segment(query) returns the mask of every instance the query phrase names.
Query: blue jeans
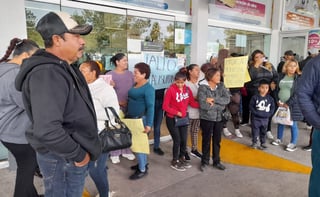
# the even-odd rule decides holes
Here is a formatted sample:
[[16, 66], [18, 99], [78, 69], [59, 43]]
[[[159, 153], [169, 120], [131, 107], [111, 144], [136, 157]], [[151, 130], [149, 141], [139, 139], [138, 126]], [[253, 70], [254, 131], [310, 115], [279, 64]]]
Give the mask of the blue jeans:
[[163, 118], [163, 111], [162, 109], [163, 99], [156, 99], [155, 102], [154, 120], [154, 129], [153, 127], [154, 135], [154, 148], [159, 148], [160, 144], [160, 140], [161, 130], [160, 132], [161, 125]]
[[94, 182], [99, 192], [100, 197], [108, 197], [109, 187], [108, 181], [107, 166], [106, 161], [107, 163], [108, 153], [104, 153], [102, 154], [101, 154], [97, 161], [90, 161], [88, 165], [89, 174]]
[[[141, 172], [145, 172], [146, 168], [147, 160], [147, 154], [143, 153], [136, 153], [136, 156], [138, 161], [139, 169]], [[145, 126], [146, 124], [146, 116], [144, 116], [142, 117], [143, 123]]]
[[[293, 121], [293, 125], [289, 127], [291, 127], [291, 139], [290, 143], [295, 144], [297, 144], [298, 134], [298, 128], [297, 121]], [[285, 127], [285, 125], [279, 124], [278, 125], [277, 139], [278, 139], [282, 140]]]
[[81, 197], [83, 192], [85, 180], [87, 173], [88, 165], [81, 167], [76, 167], [72, 161], [69, 162], [62, 158], [56, 155], [51, 153], [47, 153], [43, 154], [37, 153], [37, 159], [41, 172], [42, 172], [45, 190], [45, 197]]

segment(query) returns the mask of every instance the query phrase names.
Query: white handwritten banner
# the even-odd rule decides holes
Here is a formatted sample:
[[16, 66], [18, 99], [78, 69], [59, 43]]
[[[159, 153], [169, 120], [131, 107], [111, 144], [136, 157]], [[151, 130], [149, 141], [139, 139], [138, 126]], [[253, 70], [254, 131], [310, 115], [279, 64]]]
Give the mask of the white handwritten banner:
[[172, 83], [173, 83], [175, 74], [179, 71], [180, 68], [184, 66], [184, 59], [182, 62], [182, 58], [172, 58], [164, 57], [163, 54], [158, 53], [151, 53], [153, 52], [147, 53], [145, 52], [141, 54], [128, 54], [128, 58], [129, 62], [128, 69], [133, 72], [134, 68], [134, 65], [140, 62], [143, 62], [149, 65], [151, 69], [151, 74], [149, 80], [150, 84], [156, 89], [161, 89], [169, 87]]
[[154, 88], [157, 89], [167, 88], [174, 80], [174, 77], [181, 67], [185, 66], [183, 65], [179, 65], [178, 60], [178, 58], [170, 58], [152, 54], [145, 53], [144, 56], [144, 62], [150, 65], [151, 71], [151, 75], [149, 79], [149, 81]]
[[244, 83], [251, 80], [247, 68], [248, 56], [243, 56], [239, 57], [235, 57], [227, 58], [224, 61], [224, 83], [227, 88], [230, 88], [243, 87]]

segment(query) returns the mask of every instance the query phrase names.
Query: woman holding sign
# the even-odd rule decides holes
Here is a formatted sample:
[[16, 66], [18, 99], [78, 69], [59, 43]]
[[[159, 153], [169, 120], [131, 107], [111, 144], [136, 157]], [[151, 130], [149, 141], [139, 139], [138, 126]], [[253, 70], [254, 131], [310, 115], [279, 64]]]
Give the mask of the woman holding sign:
[[[142, 118], [144, 126], [144, 130], [140, 132], [149, 133], [153, 125], [154, 115], [155, 93], [154, 89], [148, 81], [151, 73], [150, 65], [140, 62], [142, 63], [137, 63], [134, 67], [134, 81], [135, 83], [133, 87], [129, 90], [128, 95], [128, 106], [127, 113], [126, 117], [134, 119], [137, 118]], [[134, 152], [136, 152], [136, 156], [138, 161], [137, 165], [131, 167], [132, 170], [135, 170], [134, 174], [129, 177], [132, 181], [133, 180], [139, 179], [147, 175], [148, 167], [147, 158], [147, 154], [133, 149]], [[132, 145], [133, 147], [135, 142], [133, 139]]]

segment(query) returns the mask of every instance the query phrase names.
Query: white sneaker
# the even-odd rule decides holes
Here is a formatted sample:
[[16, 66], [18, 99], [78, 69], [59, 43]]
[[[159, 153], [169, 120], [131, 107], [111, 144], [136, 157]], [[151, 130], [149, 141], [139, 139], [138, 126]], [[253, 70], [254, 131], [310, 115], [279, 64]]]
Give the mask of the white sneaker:
[[123, 157], [127, 158], [127, 159], [132, 161], [133, 160], [135, 159], [135, 155], [131, 153], [132, 154], [122, 154]]
[[[109, 191], [108, 194], [109, 197], [111, 197], [116, 193], [113, 191]], [[100, 197], [100, 195], [98, 194], [94, 197]]]
[[239, 129], [235, 129], [235, 135], [240, 138], [244, 137], [243, 136]]
[[268, 139], [274, 139], [273, 135], [272, 135], [271, 131], [267, 131], [266, 134]]
[[296, 150], [297, 150], [297, 148], [295, 144], [291, 143], [289, 143], [286, 148], [287, 151], [292, 152]]
[[282, 143], [280, 139], [277, 139], [270, 144], [277, 146], [278, 146]]
[[110, 156], [111, 162], [114, 164], [120, 163], [120, 159], [119, 156]]
[[227, 137], [231, 136], [233, 134], [227, 129], [229, 128], [223, 128], [223, 134]]

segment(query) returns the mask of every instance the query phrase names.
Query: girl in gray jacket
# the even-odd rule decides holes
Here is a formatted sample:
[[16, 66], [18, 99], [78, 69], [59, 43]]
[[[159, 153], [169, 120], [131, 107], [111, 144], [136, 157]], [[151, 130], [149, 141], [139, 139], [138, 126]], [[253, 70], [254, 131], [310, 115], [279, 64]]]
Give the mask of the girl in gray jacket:
[[[39, 48], [36, 43], [30, 40], [14, 38], [11, 41], [5, 55], [0, 60], [0, 116], [0, 139], [4, 146], [12, 153], [16, 160], [17, 166], [17, 170], [14, 197], [19, 197], [23, 196], [28, 197], [35, 197], [39, 196], [33, 184], [34, 176], [37, 166], [36, 153], [27, 141], [25, 135], [26, 129], [30, 127], [31, 123], [24, 109], [21, 92], [19, 92], [15, 89], [14, 82], [16, 76], [19, 71], [22, 60], [29, 57]], [[13, 51], [13, 57], [10, 61], [8, 58]]]

